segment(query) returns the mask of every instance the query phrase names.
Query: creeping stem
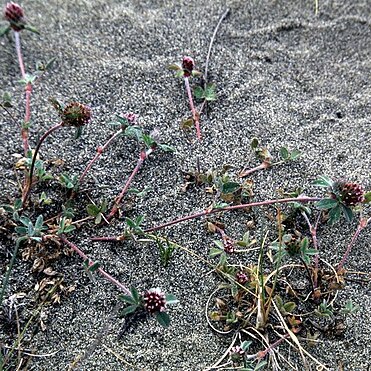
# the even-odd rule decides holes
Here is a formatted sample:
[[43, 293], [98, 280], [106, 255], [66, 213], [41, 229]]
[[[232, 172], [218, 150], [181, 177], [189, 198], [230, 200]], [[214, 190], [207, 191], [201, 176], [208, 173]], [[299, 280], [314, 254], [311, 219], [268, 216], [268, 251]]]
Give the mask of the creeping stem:
[[201, 135], [199, 119], [199, 113], [195, 110], [193, 99], [188, 77], [184, 77], [184, 80], [187, 93], [192, 114], [193, 119], [195, 123], [197, 135], [198, 140], [199, 139], [201, 139]]

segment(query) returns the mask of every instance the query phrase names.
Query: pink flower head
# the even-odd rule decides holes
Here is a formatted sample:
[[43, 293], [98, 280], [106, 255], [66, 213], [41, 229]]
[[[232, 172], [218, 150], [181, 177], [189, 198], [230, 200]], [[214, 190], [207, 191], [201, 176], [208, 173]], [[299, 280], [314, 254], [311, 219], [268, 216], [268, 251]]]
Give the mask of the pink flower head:
[[10, 24], [11, 28], [15, 31], [20, 31], [25, 28], [24, 27], [26, 23], [24, 17], [24, 12], [21, 6], [15, 3], [11, 2], [10, 2], [5, 5], [3, 13], [4, 17]]
[[158, 312], [164, 312], [166, 309], [166, 299], [165, 294], [158, 288], [154, 288], [156, 289], [151, 289], [147, 291], [144, 295], [144, 306], [145, 310], [151, 314]]
[[195, 66], [194, 61], [191, 57], [185, 56], [184, 55], [182, 62], [183, 76], [186, 77], [190, 77]]

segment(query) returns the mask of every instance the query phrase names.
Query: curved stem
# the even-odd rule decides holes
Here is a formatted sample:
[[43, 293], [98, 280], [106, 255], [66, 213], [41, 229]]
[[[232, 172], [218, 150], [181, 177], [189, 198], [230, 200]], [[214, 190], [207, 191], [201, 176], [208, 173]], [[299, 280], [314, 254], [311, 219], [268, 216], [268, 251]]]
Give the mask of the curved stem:
[[41, 146], [47, 137], [63, 125], [63, 122], [60, 122], [46, 131], [40, 139], [36, 147], [33, 155], [29, 173], [28, 180], [26, 184], [23, 199], [23, 205], [25, 204], [29, 195], [32, 184], [33, 175], [36, 159], [39, 152]]

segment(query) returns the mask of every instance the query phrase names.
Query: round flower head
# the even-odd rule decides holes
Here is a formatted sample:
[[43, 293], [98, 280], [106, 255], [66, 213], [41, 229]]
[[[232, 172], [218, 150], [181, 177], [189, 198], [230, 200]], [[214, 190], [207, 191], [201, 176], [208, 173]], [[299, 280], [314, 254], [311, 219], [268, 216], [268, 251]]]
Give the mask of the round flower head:
[[237, 362], [240, 361], [243, 356], [245, 352], [244, 351], [241, 347], [242, 346], [236, 345], [230, 349], [229, 356], [230, 354], [231, 359], [233, 362]]
[[339, 197], [341, 202], [347, 206], [354, 206], [364, 201], [364, 190], [362, 186], [358, 184], [354, 183], [344, 182], [336, 182], [333, 187], [335, 191], [335, 192]]
[[20, 31], [24, 29], [26, 23], [24, 17], [24, 12], [22, 8], [22, 7], [15, 3], [11, 2], [10, 2], [5, 5], [3, 13], [4, 17], [10, 24], [11, 28], [15, 31]]
[[190, 77], [194, 68], [195, 65], [193, 60], [191, 57], [185, 56], [184, 55], [182, 62], [183, 76], [186, 77]]
[[248, 281], [248, 277], [247, 276], [244, 272], [240, 271], [238, 273], [237, 271], [235, 278], [236, 276], [236, 280], [239, 284], [243, 285]]
[[235, 245], [234, 241], [230, 238], [226, 236], [226, 237], [223, 238], [224, 251], [229, 254], [230, 254], [234, 253], [235, 249]]
[[165, 294], [158, 288], [154, 288], [156, 289], [151, 289], [147, 291], [144, 295], [144, 306], [145, 310], [151, 314], [158, 312], [164, 312], [166, 308], [166, 301]]
[[89, 107], [80, 103], [76, 102], [72, 102], [66, 105], [61, 113], [61, 117], [63, 122], [63, 126], [67, 126], [80, 127], [86, 124], [90, 121], [91, 117], [91, 111]]

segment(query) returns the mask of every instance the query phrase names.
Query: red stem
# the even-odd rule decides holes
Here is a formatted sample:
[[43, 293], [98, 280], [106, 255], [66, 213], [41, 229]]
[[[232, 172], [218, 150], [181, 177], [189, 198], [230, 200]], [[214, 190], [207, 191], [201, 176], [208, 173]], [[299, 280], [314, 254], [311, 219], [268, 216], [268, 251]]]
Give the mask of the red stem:
[[[84, 261], [88, 260], [89, 267], [90, 266], [94, 264], [94, 262], [74, 244], [68, 240], [66, 239], [64, 235], [59, 236], [59, 237], [62, 242], [66, 244], [74, 250]], [[123, 291], [128, 295], [131, 296], [130, 290], [125, 286], [101, 268], [98, 268], [99, 273], [104, 277]]]
[[[156, 231], [179, 223], [204, 216], [214, 214], [220, 212], [230, 211], [235, 210], [242, 209], [250, 207], [270, 205], [280, 203], [301, 202], [303, 203], [320, 201], [323, 198], [313, 197], [299, 197], [297, 198], [292, 198], [269, 200], [256, 202], [252, 203], [237, 205], [230, 206], [223, 208], [215, 208], [210, 210], [206, 210], [193, 214], [187, 216], [181, 217], [172, 221], [153, 227], [144, 230], [144, 233], [148, 233]], [[118, 241], [123, 239], [116, 236], [114, 237], [95, 237], [91, 240], [98, 241]]]
[[197, 137], [199, 139], [201, 139], [201, 135], [199, 119], [199, 115], [196, 111], [193, 100], [192, 93], [190, 88], [189, 79], [188, 77], [184, 77], [184, 80], [187, 93], [192, 114], [194, 122], [195, 122]]
[[113, 135], [109, 139], [102, 147], [98, 147], [97, 152], [94, 157], [89, 163], [80, 177], [79, 182], [79, 186], [82, 183], [86, 175], [93, 165], [105, 151], [109, 145], [116, 137], [122, 133], [123, 129], [120, 129]]
[[361, 218], [357, 228], [348, 246], [344, 255], [337, 268], [337, 272], [339, 273], [342, 269], [350, 253], [353, 246], [362, 230], [367, 227], [368, 224], [371, 220], [371, 218], [367, 219], [363, 218]]
[[107, 217], [106, 216], [107, 221], [110, 221], [114, 216], [118, 210], [120, 204], [132, 181], [134, 177], [138, 172], [143, 164], [145, 159], [146, 159], [153, 150], [152, 148], [151, 148], [146, 151], [142, 151], [135, 167], [124, 186], [122, 190], [116, 199], [114, 205], [111, 210]]
[[33, 175], [36, 159], [42, 144], [48, 136], [63, 125], [63, 122], [60, 122], [46, 131], [40, 139], [36, 147], [33, 155], [29, 173], [28, 180], [26, 183], [24, 193], [23, 200], [23, 204], [24, 206], [27, 200], [31, 189], [32, 183]]

